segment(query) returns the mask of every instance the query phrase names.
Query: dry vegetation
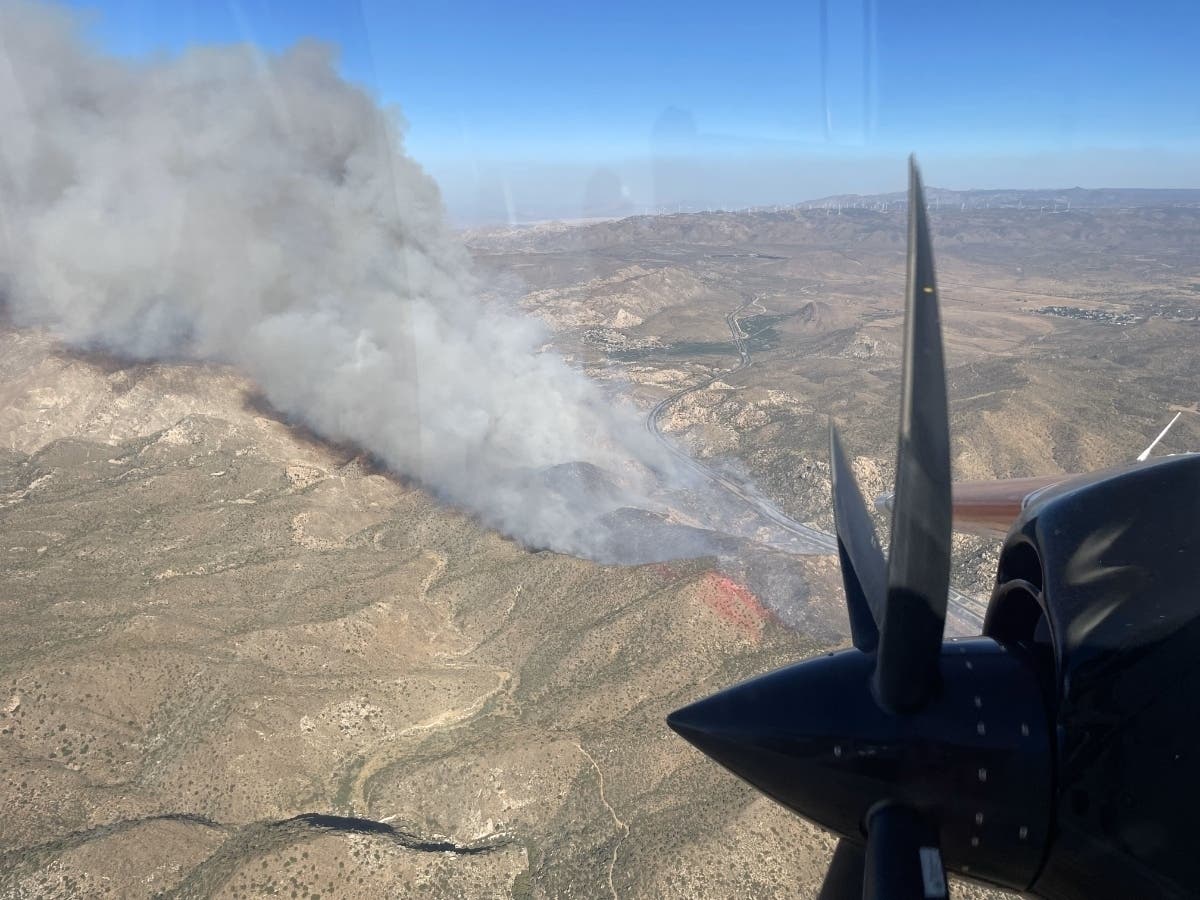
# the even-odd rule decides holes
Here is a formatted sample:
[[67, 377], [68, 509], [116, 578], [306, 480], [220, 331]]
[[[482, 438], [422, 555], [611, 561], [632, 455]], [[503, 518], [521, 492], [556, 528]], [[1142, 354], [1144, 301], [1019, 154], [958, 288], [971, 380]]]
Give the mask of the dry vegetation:
[[[0, 612], [0, 896], [812, 897], [832, 839], [754, 794], [666, 732], [668, 710], [726, 684], [836, 643], [843, 628], [836, 569], [829, 558], [802, 560], [791, 574], [804, 582], [801, 634], [781, 627], [744, 586], [703, 559], [626, 569], [521, 548], [342, 449], [324, 446], [258, 408], [249, 385], [225, 370], [185, 366], [140, 366], [62, 352], [36, 333], [0, 335]], [[551, 325], [560, 348], [645, 406], [737, 363], [724, 315], [743, 302], [754, 365], [672, 406], [663, 424], [701, 457], [738, 462], [796, 518], [828, 526], [825, 419], [841, 419], [867, 492], [885, 489], [891, 474], [904, 240], [899, 216], [850, 210], [841, 217], [820, 213], [683, 216], [477, 238], [479, 267]], [[936, 237], [945, 311], [957, 474], [974, 478], [1100, 467], [1132, 458], [1165, 421], [1169, 405], [1195, 404], [1196, 326], [1163, 310], [1195, 309], [1200, 287], [1200, 215], [1188, 210], [1097, 210], [1056, 216], [999, 209], [938, 215]], [[958, 584], [987, 593], [994, 547], [971, 538], [959, 542]], [[1136, 314], [1136, 325], [1037, 312], [1050, 304]], [[1196, 416], [1184, 416], [1167, 449], [1200, 446]]]

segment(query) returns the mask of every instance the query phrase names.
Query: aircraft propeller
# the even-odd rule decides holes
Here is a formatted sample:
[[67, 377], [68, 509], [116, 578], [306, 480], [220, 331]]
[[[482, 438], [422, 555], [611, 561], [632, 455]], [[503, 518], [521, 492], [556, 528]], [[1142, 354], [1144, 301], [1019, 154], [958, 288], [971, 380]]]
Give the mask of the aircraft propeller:
[[692, 744], [779, 802], [841, 836], [819, 896], [824, 900], [899, 900], [947, 897], [945, 868], [1020, 890], [1035, 876], [1048, 833], [1052, 755], [1038, 670], [1027, 648], [983, 638], [943, 643], [950, 570], [951, 484], [946, 382], [932, 250], [919, 171], [910, 159], [907, 287], [901, 408], [890, 549], [885, 559], [836, 427], [830, 429], [832, 498], [853, 649], [817, 657], [745, 682], [670, 714], [667, 724]]

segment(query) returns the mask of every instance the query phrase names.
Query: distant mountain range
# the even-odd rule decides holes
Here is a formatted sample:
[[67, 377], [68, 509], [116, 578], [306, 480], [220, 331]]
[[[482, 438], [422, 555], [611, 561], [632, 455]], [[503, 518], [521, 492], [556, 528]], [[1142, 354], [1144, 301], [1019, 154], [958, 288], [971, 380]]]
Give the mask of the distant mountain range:
[[[1080, 208], [1200, 207], [1200, 189], [1163, 189], [1117, 188], [1086, 189], [1079, 187], [1056, 190], [953, 190], [931, 187], [926, 189], [927, 202], [932, 207], [956, 207], [970, 209], [996, 208], [1055, 209], [1061, 210]], [[870, 208], [903, 207], [907, 200], [904, 192], [867, 195], [847, 194], [829, 196], [793, 205], [800, 208]]]

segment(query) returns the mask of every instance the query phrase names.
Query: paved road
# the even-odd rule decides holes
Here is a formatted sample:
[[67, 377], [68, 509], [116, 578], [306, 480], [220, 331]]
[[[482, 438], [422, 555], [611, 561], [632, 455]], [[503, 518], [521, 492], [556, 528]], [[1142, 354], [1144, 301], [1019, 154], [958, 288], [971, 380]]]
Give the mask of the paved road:
[[704, 389], [720, 378], [730, 376], [749, 368], [752, 364], [744, 333], [737, 318], [743, 311], [757, 302], [757, 298], [742, 304], [725, 317], [739, 355], [739, 362], [735, 367], [705, 379], [660, 401], [649, 413], [646, 420], [647, 429], [671, 453], [687, 466], [745, 503], [763, 518], [795, 536], [800, 542], [799, 552], [820, 553], [836, 553], [836, 541], [832, 536], [793, 520], [766, 499], [756, 495], [727, 475], [703, 464], [682, 450], [662, 433], [659, 421], [666, 409], [687, 394]]
[[[837, 537], [796, 521], [785, 514], [767, 499], [759, 496], [722, 472], [712, 469], [683, 451], [662, 433], [659, 421], [664, 412], [682, 397], [709, 386], [720, 378], [727, 378], [750, 368], [753, 364], [746, 340], [749, 336], [741, 328], [739, 317], [746, 309], [759, 303], [757, 296], [728, 313], [725, 319], [740, 361], [732, 368], [709, 377], [660, 401], [649, 413], [646, 420], [647, 430], [671, 453], [687, 466], [745, 503], [765, 520], [791, 534], [796, 540], [795, 553], [832, 554], [837, 552]], [[986, 606], [978, 600], [951, 587], [949, 593], [949, 613], [948, 632], [974, 634], [981, 630]]]

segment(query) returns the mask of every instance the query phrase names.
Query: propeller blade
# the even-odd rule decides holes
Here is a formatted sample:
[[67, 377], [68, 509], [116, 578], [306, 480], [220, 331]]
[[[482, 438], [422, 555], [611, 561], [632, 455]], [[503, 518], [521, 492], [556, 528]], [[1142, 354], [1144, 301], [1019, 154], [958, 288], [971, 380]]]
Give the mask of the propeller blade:
[[879, 639], [878, 623], [882, 621], [884, 604], [887, 596], [887, 580], [885, 563], [869, 512], [847, 458], [836, 426], [830, 422], [830, 454], [833, 508], [839, 555], [849, 615], [853, 646], [866, 653], [875, 652]]
[[837, 845], [816, 900], [862, 900], [864, 887], [865, 848], [841, 838]]
[[863, 900], [931, 900], [948, 898], [945, 874], [935, 834], [911, 808], [895, 804], [889, 804], [878, 809], [869, 816], [862, 896]]
[[[770, 798], [841, 838], [818, 895], [823, 900], [947, 900], [946, 868], [1016, 891], [1034, 884], [1052, 847], [1057, 744], [1044, 687], [1044, 662], [1027, 643], [988, 636], [942, 645], [949, 585], [951, 502], [946, 378], [930, 239], [919, 172], [910, 160], [909, 252], [902, 395], [890, 555], [885, 561], [837, 428], [830, 427], [831, 482], [838, 545], [855, 648], [822, 654], [742, 682], [671, 713], [666, 724], [686, 741]], [[1040, 510], [1043, 524], [1055, 500]]]
[[890, 547], [887, 568], [887, 602], [880, 633], [874, 688], [881, 705], [892, 712], [909, 712], [923, 706], [936, 686], [940, 648], [944, 630], [950, 570], [951, 503], [948, 415], [940, 322], [931, 244], [920, 176], [914, 160], [910, 159], [908, 269], [901, 410]]

